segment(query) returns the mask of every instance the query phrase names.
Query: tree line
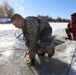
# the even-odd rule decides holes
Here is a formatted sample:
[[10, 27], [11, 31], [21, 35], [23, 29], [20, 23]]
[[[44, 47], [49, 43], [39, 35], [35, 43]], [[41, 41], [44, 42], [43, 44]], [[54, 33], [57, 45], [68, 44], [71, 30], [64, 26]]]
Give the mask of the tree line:
[[[3, 2], [0, 6], [0, 18], [11, 18], [11, 16], [15, 13], [13, 8], [9, 5], [7, 1], [6, 0], [4, 1]], [[47, 15], [45, 16], [39, 15], [36, 17], [42, 18], [50, 22], [68, 22], [70, 20], [68, 19], [63, 18], [65, 19], [60, 18], [62, 17], [57, 17], [57, 19], [55, 19]]]
[[47, 16], [49, 15], [45, 16], [42, 16], [38, 15], [37, 17], [44, 19], [47, 21], [52, 22], [68, 22], [70, 20], [68, 19], [63, 18], [63, 20], [61, 17], [57, 17], [57, 19], [55, 19], [51, 17]]

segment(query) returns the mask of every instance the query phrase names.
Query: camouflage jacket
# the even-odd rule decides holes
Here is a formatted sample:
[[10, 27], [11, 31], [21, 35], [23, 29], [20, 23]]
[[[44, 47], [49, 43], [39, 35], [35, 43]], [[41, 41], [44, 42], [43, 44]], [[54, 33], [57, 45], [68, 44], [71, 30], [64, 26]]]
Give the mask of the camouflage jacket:
[[46, 46], [46, 43], [49, 43], [50, 44], [51, 39], [52, 29], [47, 21], [46, 21], [42, 19], [40, 19], [36, 17], [28, 17], [25, 19], [25, 23], [22, 29], [23, 30], [23, 34], [27, 41], [28, 39], [30, 42], [30, 46], [28, 47], [33, 48], [37, 47], [36, 46], [37, 41], [39, 41], [40, 39], [41, 43], [43, 42]]

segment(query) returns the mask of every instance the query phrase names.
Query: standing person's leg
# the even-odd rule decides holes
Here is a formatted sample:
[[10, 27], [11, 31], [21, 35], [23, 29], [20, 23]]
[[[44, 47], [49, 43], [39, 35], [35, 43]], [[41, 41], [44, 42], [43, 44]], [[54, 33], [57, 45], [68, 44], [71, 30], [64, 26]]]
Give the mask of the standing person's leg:
[[31, 49], [31, 51], [29, 48], [29, 53], [31, 62], [27, 63], [29, 66], [35, 66], [35, 51]]
[[44, 56], [45, 54], [42, 49], [40, 45], [41, 44], [36, 43], [35, 46], [35, 48], [31, 48], [30, 46], [29, 51], [31, 62], [27, 63], [29, 66], [35, 66], [35, 55], [38, 54], [38, 56]]

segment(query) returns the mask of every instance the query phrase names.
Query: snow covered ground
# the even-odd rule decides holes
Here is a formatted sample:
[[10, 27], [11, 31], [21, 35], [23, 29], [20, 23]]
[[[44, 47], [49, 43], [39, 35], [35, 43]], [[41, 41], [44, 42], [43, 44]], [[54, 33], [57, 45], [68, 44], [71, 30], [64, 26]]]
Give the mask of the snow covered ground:
[[[76, 49], [76, 42], [74, 41], [65, 40], [64, 37], [68, 37], [67, 36], [65, 32], [65, 29], [67, 25], [67, 23], [50, 23], [51, 27], [52, 25], [53, 31], [53, 35], [57, 36], [55, 38], [55, 43], [56, 45], [55, 50], [55, 54], [50, 60], [47, 56], [42, 58], [38, 58], [38, 56], [36, 56], [37, 61], [36, 62], [36, 67], [28, 67], [26, 64], [26, 62], [28, 62], [26, 58], [23, 58], [23, 55], [24, 51], [28, 49], [24, 44], [24, 41], [22, 40], [22, 36], [18, 39], [15, 38], [21, 33], [21, 30], [19, 30], [16, 28], [11, 24], [0, 24], [0, 75], [76, 75], [76, 51], [75, 53]], [[71, 63], [71, 67], [70, 65]], [[16, 33], [17, 32], [19, 33]]]
[[50, 25], [53, 29], [53, 35], [56, 34], [54, 35], [62, 36], [66, 36], [65, 29], [66, 28], [68, 23], [60, 23], [56, 22], [58, 23], [50, 23]]

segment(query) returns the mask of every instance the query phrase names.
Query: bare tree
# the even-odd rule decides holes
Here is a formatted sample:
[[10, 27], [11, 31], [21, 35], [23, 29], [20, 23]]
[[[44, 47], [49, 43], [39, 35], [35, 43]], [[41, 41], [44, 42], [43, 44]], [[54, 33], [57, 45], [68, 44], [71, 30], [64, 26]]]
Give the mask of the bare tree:
[[14, 9], [9, 5], [7, 1], [3, 0], [5, 1], [0, 5], [0, 18], [11, 18], [11, 17], [14, 13]]

